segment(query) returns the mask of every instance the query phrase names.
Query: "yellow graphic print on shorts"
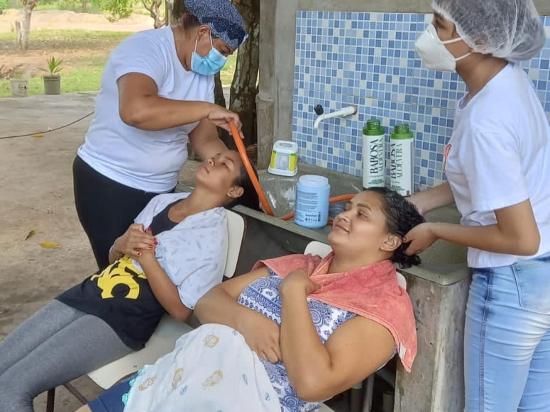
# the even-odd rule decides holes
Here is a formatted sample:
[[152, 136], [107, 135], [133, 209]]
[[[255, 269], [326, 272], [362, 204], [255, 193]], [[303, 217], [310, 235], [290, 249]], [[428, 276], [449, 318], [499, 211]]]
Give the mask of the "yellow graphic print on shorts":
[[212, 387], [216, 385], [222, 380], [223, 376], [223, 372], [220, 370], [216, 370], [202, 383], [203, 388], [205, 388]]
[[98, 288], [102, 290], [101, 297], [104, 299], [112, 298], [115, 296], [112, 293], [115, 287], [119, 285], [126, 285], [128, 288], [128, 293], [123, 297], [130, 299], [138, 299], [140, 288], [136, 278], [146, 279], [145, 273], [137, 268], [129, 256], [125, 256], [106, 267], [99, 275], [94, 275], [89, 279], [92, 281], [97, 279]]
[[206, 347], [212, 348], [217, 345], [219, 341], [219, 337], [215, 335], [211, 334], [209, 334], [204, 338], [203, 342]]
[[172, 381], [172, 390], [175, 390], [181, 382], [183, 378], [183, 368], [178, 368], [174, 371], [174, 375]]
[[152, 376], [154, 377], [149, 377], [142, 382], [138, 387], [139, 391], [144, 391], [151, 387], [155, 382], [156, 380], [156, 375]]

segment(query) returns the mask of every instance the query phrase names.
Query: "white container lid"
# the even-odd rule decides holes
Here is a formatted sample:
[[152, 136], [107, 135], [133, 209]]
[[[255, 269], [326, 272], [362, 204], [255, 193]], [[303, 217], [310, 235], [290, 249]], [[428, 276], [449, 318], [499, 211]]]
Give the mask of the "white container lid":
[[299, 184], [301, 184], [305, 185], [309, 187], [325, 187], [329, 185], [329, 183], [328, 178], [323, 176], [317, 175], [302, 175], [299, 179]]
[[273, 150], [279, 153], [288, 154], [296, 154], [298, 151], [298, 146], [296, 142], [287, 140], [277, 140], [273, 146]]

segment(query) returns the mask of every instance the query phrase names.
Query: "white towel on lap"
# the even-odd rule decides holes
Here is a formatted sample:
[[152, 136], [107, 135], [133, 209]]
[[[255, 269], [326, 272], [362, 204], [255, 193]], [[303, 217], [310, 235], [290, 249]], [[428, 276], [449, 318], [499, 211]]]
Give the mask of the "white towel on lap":
[[206, 324], [179, 338], [173, 351], [161, 358], [153, 365], [147, 366], [142, 369], [132, 385], [124, 412], [183, 412], [187, 411], [216, 412], [241, 412], [245, 411], [264, 412], [281, 412], [281, 406], [263, 365], [257, 356], [249, 347], [242, 336], [236, 331], [228, 326], [216, 324]]

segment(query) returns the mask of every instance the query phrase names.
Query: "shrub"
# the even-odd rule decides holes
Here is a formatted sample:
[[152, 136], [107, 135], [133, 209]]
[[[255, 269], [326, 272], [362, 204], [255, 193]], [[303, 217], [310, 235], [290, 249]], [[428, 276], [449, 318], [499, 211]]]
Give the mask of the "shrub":
[[53, 56], [47, 59], [47, 69], [40, 69], [48, 73], [49, 76], [53, 76], [57, 75], [61, 72], [63, 68], [61, 67], [62, 61], [63, 63], [62, 59], [57, 59]]

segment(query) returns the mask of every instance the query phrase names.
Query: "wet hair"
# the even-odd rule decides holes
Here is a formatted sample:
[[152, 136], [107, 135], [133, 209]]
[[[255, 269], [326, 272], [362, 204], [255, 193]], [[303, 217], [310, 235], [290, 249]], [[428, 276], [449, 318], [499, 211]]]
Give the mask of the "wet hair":
[[[240, 169], [240, 173], [234, 182], [234, 184], [243, 188], [243, 194], [238, 198], [232, 200], [232, 201], [224, 206], [229, 209], [239, 204], [245, 206], [254, 210], [260, 211], [259, 203], [259, 199], [258, 195], [246, 170], [245, 166], [241, 162]], [[257, 172], [253, 165], [254, 172], [257, 178], [258, 176]]]
[[[414, 205], [395, 191], [385, 188], [370, 188], [365, 190], [376, 193], [382, 198], [383, 202], [382, 212], [385, 214], [387, 228], [389, 232], [402, 238], [414, 227], [426, 221], [418, 211]], [[404, 253], [411, 242], [403, 242], [393, 253], [389, 260], [396, 263], [402, 268], [407, 268], [413, 265], [417, 265], [421, 263], [420, 257], [415, 254], [410, 256]]]

